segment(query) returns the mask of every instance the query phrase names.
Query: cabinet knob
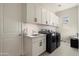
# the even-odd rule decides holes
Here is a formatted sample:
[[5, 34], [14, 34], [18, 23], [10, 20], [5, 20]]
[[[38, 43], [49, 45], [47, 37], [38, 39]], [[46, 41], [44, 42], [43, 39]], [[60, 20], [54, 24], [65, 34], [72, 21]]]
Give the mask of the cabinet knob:
[[46, 24], [48, 24], [48, 21], [46, 21]]
[[34, 22], [37, 22], [37, 18], [36, 19], [35, 17]]
[[22, 34], [19, 34], [19, 36], [22, 36]]
[[54, 25], [53, 21], [52, 24], [53, 25]]

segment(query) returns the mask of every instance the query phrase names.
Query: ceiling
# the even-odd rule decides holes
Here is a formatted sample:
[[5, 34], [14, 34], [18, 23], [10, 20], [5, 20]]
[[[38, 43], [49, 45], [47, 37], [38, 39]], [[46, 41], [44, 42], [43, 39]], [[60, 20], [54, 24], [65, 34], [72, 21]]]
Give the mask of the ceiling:
[[46, 8], [50, 10], [50, 11], [57, 12], [70, 8], [71, 8], [78, 5], [77, 3], [43, 3], [39, 4]]

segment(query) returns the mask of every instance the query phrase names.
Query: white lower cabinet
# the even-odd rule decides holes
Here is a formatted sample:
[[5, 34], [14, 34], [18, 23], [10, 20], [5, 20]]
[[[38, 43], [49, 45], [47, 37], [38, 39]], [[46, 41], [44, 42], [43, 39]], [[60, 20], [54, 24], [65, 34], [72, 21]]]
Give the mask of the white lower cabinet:
[[43, 53], [46, 49], [46, 37], [45, 36], [43, 37], [33, 37], [35, 38], [25, 37], [24, 40], [24, 54], [29, 56], [33, 55], [31, 56], [37, 56]]

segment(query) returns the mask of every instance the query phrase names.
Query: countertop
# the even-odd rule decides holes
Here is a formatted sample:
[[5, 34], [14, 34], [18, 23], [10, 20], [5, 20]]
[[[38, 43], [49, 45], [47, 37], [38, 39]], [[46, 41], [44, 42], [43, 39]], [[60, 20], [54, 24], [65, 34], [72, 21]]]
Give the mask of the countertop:
[[40, 34], [36, 35], [35, 36], [33, 35], [24, 35], [24, 37], [34, 38], [38, 37], [47, 36], [44, 34]]

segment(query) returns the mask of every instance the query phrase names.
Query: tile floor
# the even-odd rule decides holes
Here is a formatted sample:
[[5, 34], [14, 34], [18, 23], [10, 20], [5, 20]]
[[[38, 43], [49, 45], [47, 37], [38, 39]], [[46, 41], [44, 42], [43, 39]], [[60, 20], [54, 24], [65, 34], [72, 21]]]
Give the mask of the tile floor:
[[58, 48], [50, 54], [46, 52], [41, 55], [42, 56], [79, 56], [79, 49], [74, 48], [70, 47], [70, 44], [66, 42], [61, 42], [61, 44], [59, 48]]

